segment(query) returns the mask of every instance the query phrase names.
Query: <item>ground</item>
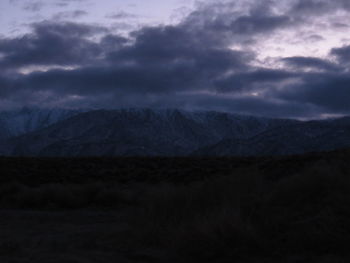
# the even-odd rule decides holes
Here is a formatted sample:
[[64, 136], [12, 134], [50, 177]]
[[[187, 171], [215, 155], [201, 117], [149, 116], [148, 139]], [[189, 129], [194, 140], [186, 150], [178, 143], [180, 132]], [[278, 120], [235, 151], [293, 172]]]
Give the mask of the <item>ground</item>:
[[249, 158], [66, 158], [0, 158], [0, 262], [141, 262], [309, 262], [325, 263], [350, 262], [350, 151], [343, 150], [334, 152], [309, 154], [301, 156]]

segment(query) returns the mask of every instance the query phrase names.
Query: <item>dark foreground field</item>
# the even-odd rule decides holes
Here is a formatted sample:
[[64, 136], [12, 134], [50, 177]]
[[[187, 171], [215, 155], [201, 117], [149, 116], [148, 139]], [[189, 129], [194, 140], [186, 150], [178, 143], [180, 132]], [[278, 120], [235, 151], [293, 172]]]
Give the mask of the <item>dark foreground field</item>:
[[72, 263], [79, 262], [247, 262], [255, 263], [294, 262], [327, 263], [350, 262], [350, 151], [344, 151], [291, 157], [267, 158], [96, 158], [72, 159], [0, 158], [0, 262]]

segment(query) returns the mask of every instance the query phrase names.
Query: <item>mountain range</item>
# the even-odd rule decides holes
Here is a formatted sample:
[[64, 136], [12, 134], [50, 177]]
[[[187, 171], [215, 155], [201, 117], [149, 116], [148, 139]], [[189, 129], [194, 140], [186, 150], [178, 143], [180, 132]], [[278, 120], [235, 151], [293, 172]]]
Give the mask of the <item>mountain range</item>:
[[174, 109], [155, 110], [149, 109], [91, 110], [41, 109], [24, 108], [20, 110], [0, 112], [0, 154], [6, 156], [36, 156], [59, 157], [86, 156], [233, 156], [288, 155], [319, 151], [326, 151], [350, 147], [350, 117], [334, 119], [311, 121], [302, 121], [287, 119], [273, 119], [209, 111], [197, 111], [193, 112]]

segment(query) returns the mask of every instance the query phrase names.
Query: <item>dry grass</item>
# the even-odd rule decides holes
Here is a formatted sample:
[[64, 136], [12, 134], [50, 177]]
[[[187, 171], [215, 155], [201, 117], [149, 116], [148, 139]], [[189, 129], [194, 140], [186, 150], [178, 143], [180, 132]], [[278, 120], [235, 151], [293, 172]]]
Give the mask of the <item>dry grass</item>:
[[[47, 256], [61, 253], [70, 262], [80, 262], [87, 255], [93, 255], [89, 262], [113, 262], [112, 258], [119, 255], [125, 262], [289, 262], [350, 262], [350, 153], [346, 152], [278, 158], [244, 159], [225, 158], [219, 159], [115, 159], [97, 159], [87, 164], [85, 160], [76, 160], [84, 166], [75, 165], [73, 160], [69, 161], [67, 170], [71, 175], [55, 171], [61, 160], [50, 160], [53, 164], [47, 166], [39, 160], [26, 161], [30, 175], [20, 174], [26, 167], [3, 167], [7, 172], [12, 170], [15, 176], [0, 177], [0, 209], [16, 209], [13, 214], [29, 213], [12, 221], [3, 217], [0, 221], [0, 230], [7, 235], [0, 236], [0, 259], [23, 258], [30, 252], [36, 260], [43, 253]], [[90, 210], [87, 218], [76, 215]], [[45, 211], [45, 216], [39, 215], [34, 210]], [[117, 215], [121, 217], [111, 220], [109, 215]], [[58, 211], [66, 216], [52, 216]], [[95, 173], [96, 166], [104, 170]], [[52, 171], [55, 176], [44, 177]], [[16, 230], [11, 233], [9, 226]], [[35, 226], [35, 233], [30, 229]]]

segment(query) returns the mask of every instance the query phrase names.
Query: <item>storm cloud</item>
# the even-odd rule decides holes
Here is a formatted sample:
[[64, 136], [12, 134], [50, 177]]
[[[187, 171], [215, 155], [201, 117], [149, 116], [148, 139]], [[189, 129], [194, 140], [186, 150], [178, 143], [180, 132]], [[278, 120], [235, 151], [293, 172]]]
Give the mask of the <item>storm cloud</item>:
[[[350, 45], [333, 46], [326, 53], [326, 57], [305, 56], [304, 54], [272, 58], [269, 54], [261, 58], [267, 43], [278, 43], [278, 37], [303, 31], [304, 39], [297, 40], [307, 42], [308, 37], [318, 36], [318, 41], [323, 42], [325, 37], [318, 34], [316, 26], [306, 31], [302, 22], [307, 20], [318, 26], [317, 17], [333, 13], [335, 8], [348, 13], [350, 6], [347, 1], [306, 0], [302, 1], [265, 1], [241, 1], [198, 5], [196, 9], [177, 24], [169, 25], [143, 26], [127, 35], [115, 31], [107, 25], [86, 24], [62, 21], [44, 21], [32, 24], [30, 32], [16, 37], [0, 37], [0, 99], [3, 105], [25, 106], [32, 105], [47, 107], [102, 107], [107, 108], [130, 107], [176, 107], [188, 109], [217, 110], [276, 117], [317, 118], [324, 115], [337, 114], [350, 114], [350, 78], [348, 72], [350, 53]], [[337, 28], [333, 17], [325, 20], [330, 27]], [[55, 3], [62, 5], [69, 2], [61, 0]]]
[[56, 65], [60, 66], [77, 65], [82, 65], [87, 63], [91, 60], [96, 58], [101, 52], [101, 47], [87, 38], [97, 33], [105, 32], [106, 30], [102, 28], [73, 23], [60, 23], [43, 22], [41, 23], [32, 25], [33, 29], [32, 33], [19, 37], [11, 39], [0, 39], [0, 54], [2, 54], [0, 61], [0, 65], [4, 70], [17, 69], [27, 66], [49, 66]]

